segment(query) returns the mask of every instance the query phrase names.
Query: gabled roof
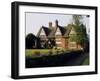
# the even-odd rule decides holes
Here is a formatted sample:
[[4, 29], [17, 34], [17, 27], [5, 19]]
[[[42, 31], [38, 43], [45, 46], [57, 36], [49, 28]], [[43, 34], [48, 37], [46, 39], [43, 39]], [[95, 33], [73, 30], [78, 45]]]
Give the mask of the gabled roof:
[[57, 27], [53, 27], [52, 26], [51, 31], [48, 37], [55, 37], [55, 34], [57, 30], [58, 27], [59, 29], [60, 31], [62, 36], [65, 34], [66, 30], [65, 28], [61, 26], [57, 26]]
[[57, 28], [56, 27], [52, 27], [51, 29], [50, 27], [50, 31], [51, 31], [49, 35], [47, 36], [50, 37], [54, 37], [55, 35], [56, 30]]
[[72, 24], [67, 25], [69, 26], [66, 26], [62, 27], [64, 26], [59, 26], [59, 25], [56, 27], [49, 27], [51, 28], [43, 26], [42, 26], [39, 31], [37, 35], [37, 37], [39, 37], [42, 29], [43, 29], [46, 35], [46, 36], [52, 38], [50, 37], [55, 37], [55, 34], [57, 30], [58, 27], [61, 33], [61, 36], [66, 37], [68, 37], [71, 30], [73, 26]]
[[42, 26], [39, 31], [37, 35], [38, 38], [40, 34], [43, 28], [44, 31], [46, 36], [48, 36], [50, 33], [50, 29], [44, 26]]
[[65, 34], [66, 30], [64, 27], [58, 26], [59, 30], [60, 29], [62, 36]]
[[64, 35], [64, 37], [68, 37], [71, 30], [73, 26], [74, 25], [68, 24], [69, 25], [65, 27], [66, 31]]

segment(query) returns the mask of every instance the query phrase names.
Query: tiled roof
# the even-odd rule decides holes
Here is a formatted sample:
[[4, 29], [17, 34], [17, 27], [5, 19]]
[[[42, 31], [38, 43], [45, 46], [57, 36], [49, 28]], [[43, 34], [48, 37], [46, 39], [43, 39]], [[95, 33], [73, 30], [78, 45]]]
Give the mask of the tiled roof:
[[56, 27], [51, 27], [50, 29], [51, 31], [48, 37], [54, 37], [55, 35], [55, 33], [57, 29]]
[[65, 27], [66, 31], [64, 35], [64, 37], [68, 37], [72, 27], [73, 27], [71, 24], [67, 24], [69, 25]]
[[61, 32], [61, 35], [64, 37], [68, 37], [72, 27], [74, 26], [70, 24], [68, 26], [64, 26], [64, 27], [58, 25], [57, 27], [49, 27], [51, 28], [43, 26], [42, 26], [39, 31], [37, 35], [39, 37], [41, 30], [43, 29], [46, 35], [46, 36], [51, 37], [55, 37], [55, 35], [57, 28], [59, 28]]
[[50, 33], [49, 33], [48, 37], [55, 37], [55, 35], [57, 28], [59, 28], [62, 36], [65, 34], [66, 30], [64, 27], [58, 26], [56, 27], [52, 27], [48, 29], [50, 29]]
[[47, 37], [49, 35], [51, 31], [48, 27], [42, 26], [39, 31], [37, 35], [38, 38], [42, 29], [43, 29]]
[[61, 32], [62, 36], [65, 34], [66, 30], [64, 27], [58, 26]]

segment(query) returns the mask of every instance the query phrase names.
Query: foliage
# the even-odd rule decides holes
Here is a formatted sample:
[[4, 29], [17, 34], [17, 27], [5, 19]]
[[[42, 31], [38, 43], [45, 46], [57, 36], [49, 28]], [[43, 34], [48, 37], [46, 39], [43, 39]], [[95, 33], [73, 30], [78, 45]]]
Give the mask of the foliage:
[[[39, 56], [45, 55], [46, 56], [51, 55], [55, 55], [59, 53], [62, 53], [67, 52], [67, 50], [63, 49], [58, 49], [60, 50], [56, 49], [26, 49], [25, 52], [26, 57], [36, 57], [36, 55], [41, 55]], [[59, 51], [59, 52], [58, 53], [58, 51]], [[69, 52], [70, 51], [68, 51], [68, 52]]]
[[73, 26], [76, 32], [77, 33], [70, 36], [72, 38], [69, 40], [76, 41], [79, 45], [80, 43], [83, 47], [85, 43], [86, 44], [88, 41], [87, 32], [86, 34], [86, 29], [85, 25], [82, 24], [82, 22], [80, 22], [80, 19], [82, 19], [82, 16], [80, 15], [74, 15], [73, 18], [75, 24], [73, 24]]
[[45, 47], [49, 49], [52, 49], [56, 44], [55, 45], [55, 40], [53, 40], [49, 39], [45, 44]]
[[76, 34], [72, 34], [72, 36], [71, 34], [69, 40], [72, 41], [77, 41], [77, 35]]
[[73, 15], [73, 20], [75, 25], [80, 25], [81, 24], [80, 19], [82, 19], [82, 16], [80, 15]]
[[40, 51], [35, 51], [34, 54], [40, 55]]
[[86, 58], [82, 61], [81, 65], [89, 65], [89, 58], [90, 57]]
[[73, 26], [75, 27], [75, 30], [77, 34], [76, 38], [76, 42], [82, 45], [83, 45], [83, 44], [88, 42], [88, 39], [86, 31], [86, 27], [82, 24], [78, 26], [77, 25]]
[[32, 49], [34, 44], [35, 44], [35, 41], [34, 41], [36, 37], [31, 33], [27, 35], [25, 41], [26, 39], [25, 43], [26, 41], [26, 49]]
[[51, 49], [49, 52], [49, 55], [52, 55], [53, 53], [53, 51]]

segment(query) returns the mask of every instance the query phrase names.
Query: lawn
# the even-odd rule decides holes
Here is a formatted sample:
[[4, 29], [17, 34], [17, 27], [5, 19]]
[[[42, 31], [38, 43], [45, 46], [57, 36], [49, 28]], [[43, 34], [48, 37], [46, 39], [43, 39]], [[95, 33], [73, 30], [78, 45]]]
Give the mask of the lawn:
[[66, 51], [67, 52], [69, 51], [63, 50], [57, 49], [59, 50], [55, 49], [26, 49], [25, 52], [26, 56], [29, 57], [35, 57], [42, 56], [53, 55], [62, 53]]
[[89, 56], [87, 59], [86, 57], [82, 63], [82, 65], [89, 65]]
[[[31, 50], [29, 51], [28, 49], [28, 53], [31, 51], [31, 54], [29, 54], [31, 57], [26, 57], [26, 61], [25, 59], [26, 63], [25, 61], [26, 65], [25, 63], [26, 67], [27, 68], [42, 67], [50, 67], [54, 66], [52, 67], [57, 66], [71, 66], [80, 65], [84, 65], [79, 63], [84, 63], [85, 59], [82, 51], [77, 51], [75, 52], [76, 51], [72, 52], [74, 51], [67, 53], [66, 52], [64, 53], [52, 55], [50, 55], [44, 54], [47, 55], [47, 56], [40, 57], [40, 56], [35, 57], [34, 55], [36, 54], [33, 54], [34, 57], [31, 56], [32, 55], [32, 51], [34, 52], [35, 51], [39, 51], [46, 52], [51, 50], [47, 49], [43, 50], [45, 49], [40, 49], [36, 50], [38, 49], [35, 49]], [[87, 63], [86, 61], [85, 63]]]
[[[67, 53], [70, 53], [71, 51], [76, 51], [76, 50], [68, 50], [68, 49], [62, 49], [62, 48], [58, 48], [56, 49], [54, 48], [54, 49], [27, 49], [25, 50], [25, 55], [26, 55], [26, 57], [31, 57], [31, 58], [34, 58], [34, 57], [48, 56], [48, 55], [57, 55], [57, 54], [63, 54], [63, 53], [66, 53], [67, 54]], [[77, 50], [78, 51], [78, 50]], [[80, 50], [79, 50], [80, 51]]]
[[26, 56], [32, 56], [34, 54], [41, 54], [39, 53], [44, 54], [48, 54], [50, 50], [51, 49], [26, 49], [25, 54], [26, 52]]

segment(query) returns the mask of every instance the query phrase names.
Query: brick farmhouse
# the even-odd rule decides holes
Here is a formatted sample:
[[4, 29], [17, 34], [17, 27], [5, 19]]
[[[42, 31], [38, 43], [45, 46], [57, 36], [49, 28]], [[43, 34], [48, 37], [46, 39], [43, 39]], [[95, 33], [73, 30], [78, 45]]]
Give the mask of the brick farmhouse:
[[78, 50], [83, 49], [81, 45], [76, 43], [75, 41], [70, 41], [71, 35], [77, 35], [75, 30], [73, 24], [69, 24], [66, 26], [60, 26], [58, 23], [58, 19], [57, 21], [56, 19], [55, 24], [53, 27], [52, 22], [49, 22], [49, 27], [42, 26], [39, 30], [36, 37], [39, 38], [37, 43], [37, 40], [33, 40], [36, 42], [33, 47], [36, 48], [34, 47], [38, 48], [36, 44], [39, 44], [40, 47], [39, 48], [50, 48], [57, 47], [68, 49], [80, 49]]

